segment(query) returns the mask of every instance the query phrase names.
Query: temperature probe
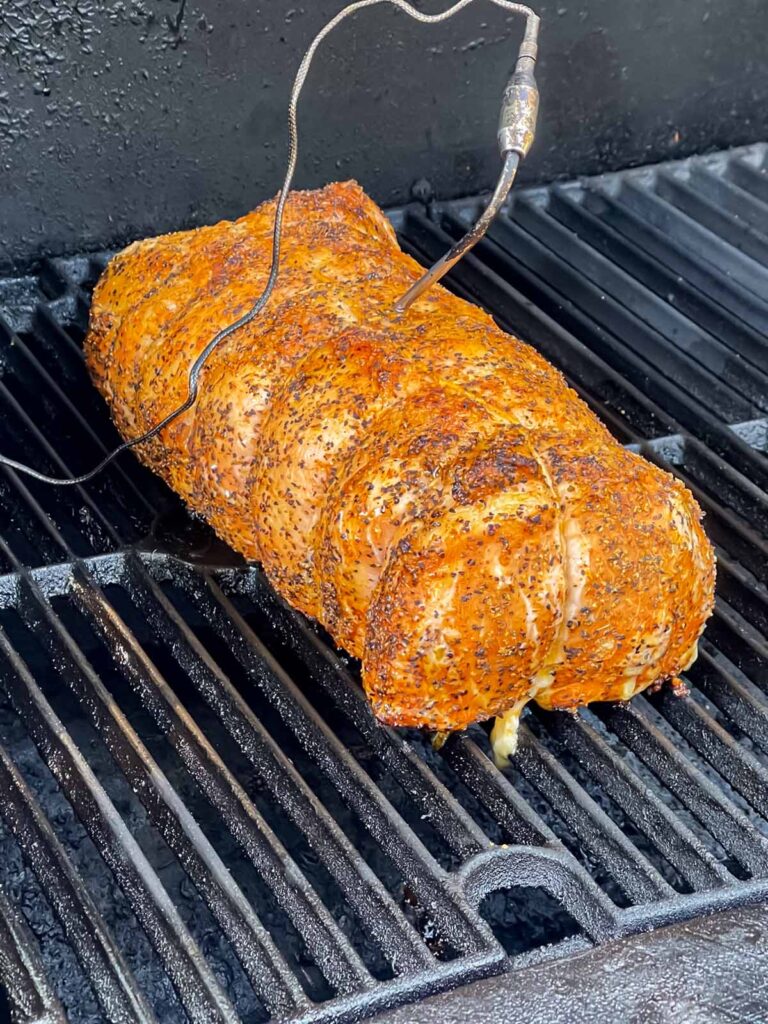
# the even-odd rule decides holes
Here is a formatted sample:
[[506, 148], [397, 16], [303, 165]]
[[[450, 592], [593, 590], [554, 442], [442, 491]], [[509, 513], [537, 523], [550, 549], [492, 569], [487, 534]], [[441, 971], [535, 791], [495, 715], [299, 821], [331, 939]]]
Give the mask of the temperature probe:
[[[201, 372], [212, 353], [231, 335], [259, 315], [265, 307], [274, 289], [279, 272], [283, 216], [297, 163], [298, 149], [297, 111], [298, 101], [315, 53], [323, 39], [347, 17], [365, 8], [385, 3], [391, 4], [418, 22], [429, 24], [443, 23], [475, 0], [459, 0], [442, 13], [424, 14], [405, 0], [357, 0], [342, 9], [317, 33], [303, 57], [294, 80], [288, 107], [289, 153], [286, 170], [277, 201], [273, 231], [271, 267], [264, 289], [247, 312], [217, 332], [190, 366], [188, 373], [188, 392], [186, 400], [142, 435], [123, 442], [85, 474], [62, 478], [51, 477], [0, 453], [0, 464], [48, 484], [59, 486], [79, 485], [92, 479], [121, 453], [148, 441], [192, 407], [197, 399]], [[489, 0], [496, 6], [526, 18], [526, 26], [514, 71], [504, 91], [497, 138], [503, 162], [499, 179], [490, 201], [473, 228], [401, 296], [395, 304], [395, 311], [401, 314], [457, 263], [483, 236], [504, 202], [514, 181], [520, 161], [528, 152], [533, 141], [538, 111], [538, 92], [534, 75], [540, 19], [528, 6], [508, 0]]]

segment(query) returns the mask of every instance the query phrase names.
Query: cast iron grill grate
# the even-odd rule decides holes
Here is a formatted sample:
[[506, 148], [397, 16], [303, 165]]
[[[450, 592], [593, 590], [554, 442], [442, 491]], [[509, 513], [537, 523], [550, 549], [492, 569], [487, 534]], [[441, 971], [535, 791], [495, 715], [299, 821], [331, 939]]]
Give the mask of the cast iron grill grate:
[[[274, 595], [257, 568], [245, 566], [189, 517], [163, 486], [129, 457], [87, 486], [57, 491], [0, 470], [0, 954], [0, 967], [21, 1020], [121, 1021], [354, 1020], [434, 991], [714, 909], [768, 900], [768, 267], [766, 147], [522, 193], [449, 282], [554, 361], [620, 439], [681, 476], [701, 501], [720, 560], [718, 605], [682, 699], [667, 689], [624, 706], [597, 706], [578, 717], [534, 711], [525, 716], [519, 752], [507, 774], [493, 767], [481, 728], [451, 739], [437, 755], [421, 736], [379, 728], [371, 718], [351, 661]], [[98, 255], [49, 260], [33, 273], [0, 283], [0, 448], [52, 472], [85, 470], [116, 438], [105, 408], [88, 383], [79, 346], [86, 325], [89, 291], [106, 259]], [[427, 262], [477, 213], [475, 200], [394, 213], [405, 246]]]

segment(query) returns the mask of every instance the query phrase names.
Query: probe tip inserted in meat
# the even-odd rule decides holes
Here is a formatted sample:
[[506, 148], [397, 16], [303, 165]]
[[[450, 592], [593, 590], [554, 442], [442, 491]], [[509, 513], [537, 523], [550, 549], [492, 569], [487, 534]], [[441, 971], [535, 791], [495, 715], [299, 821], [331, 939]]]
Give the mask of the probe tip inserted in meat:
[[471, 229], [400, 297], [395, 304], [395, 311], [404, 313], [413, 302], [444, 276], [483, 236], [505, 201], [515, 177], [520, 159], [519, 153], [512, 151], [505, 155], [503, 168], [492, 197], [480, 217]]
[[474, 226], [396, 301], [395, 310], [402, 313], [418, 298], [445, 275], [483, 236], [503, 205], [513, 184], [521, 160], [528, 152], [533, 142], [537, 120], [539, 96], [533, 70], [536, 59], [539, 21], [536, 15], [531, 14], [527, 19], [525, 36], [521, 45], [515, 69], [504, 91], [498, 133], [498, 142], [503, 161], [502, 169], [492, 197]]

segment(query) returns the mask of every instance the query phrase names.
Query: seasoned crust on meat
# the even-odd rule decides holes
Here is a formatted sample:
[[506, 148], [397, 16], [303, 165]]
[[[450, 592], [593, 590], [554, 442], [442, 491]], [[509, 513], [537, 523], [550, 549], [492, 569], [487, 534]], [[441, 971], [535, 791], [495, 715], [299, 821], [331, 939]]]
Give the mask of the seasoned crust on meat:
[[[399, 249], [391, 224], [356, 184], [348, 182], [290, 196], [286, 209], [280, 277], [267, 309], [215, 351], [203, 372], [197, 405], [140, 450], [138, 455], [245, 557], [260, 561], [277, 590], [297, 608], [320, 621], [362, 664], [363, 680], [376, 714], [385, 722], [447, 731], [520, 707], [532, 696], [546, 707], [573, 707], [595, 700], [623, 699], [686, 668], [713, 604], [714, 559], [695, 500], [680, 482], [619, 445], [554, 368], [526, 344], [500, 330], [485, 312], [436, 286], [404, 315], [393, 313], [394, 302], [422, 271]], [[153, 425], [186, 397], [188, 367], [215, 332], [248, 309], [265, 284], [271, 253], [273, 200], [239, 220], [132, 244], [112, 260], [96, 288], [86, 346], [87, 364], [124, 437], [133, 436]]]

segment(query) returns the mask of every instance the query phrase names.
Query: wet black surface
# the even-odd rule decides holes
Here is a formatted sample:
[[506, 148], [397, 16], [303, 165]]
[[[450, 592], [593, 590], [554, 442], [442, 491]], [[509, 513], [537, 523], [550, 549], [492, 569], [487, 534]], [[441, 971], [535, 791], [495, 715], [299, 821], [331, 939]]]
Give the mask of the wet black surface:
[[[341, 0], [299, 4], [289, 0], [250, 4], [237, 0], [58, 0], [54, 4], [5, 0], [0, 16], [0, 223], [4, 224], [0, 264], [118, 244], [134, 238], [241, 214], [277, 191], [286, 158], [286, 111], [290, 82], [313, 35], [342, 5]], [[538, 139], [522, 170], [523, 181], [543, 181], [615, 169], [760, 140], [768, 134], [763, 0], [671, 0], [642, 3], [631, 0], [546, 0], [535, 6], [543, 21], [538, 77], [542, 96]], [[485, 0], [441, 26], [418, 26], [399, 12], [383, 8], [360, 12], [322, 45], [300, 108], [301, 152], [297, 184], [304, 188], [355, 176], [378, 202], [392, 204], [408, 200], [412, 184], [427, 177], [439, 199], [490, 189], [499, 171], [495, 135], [502, 91], [521, 37], [521, 21]], [[430, 3], [424, 10], [444, 9], [448, 3]]]

